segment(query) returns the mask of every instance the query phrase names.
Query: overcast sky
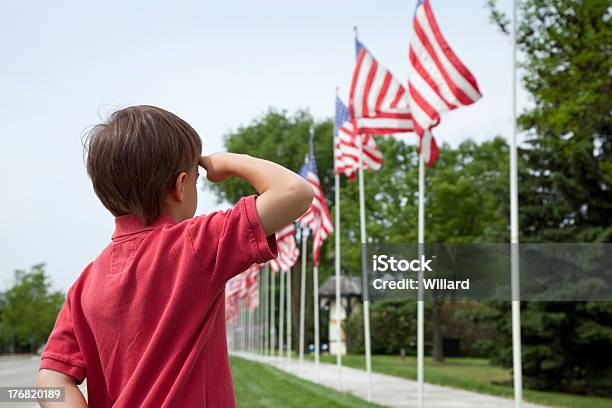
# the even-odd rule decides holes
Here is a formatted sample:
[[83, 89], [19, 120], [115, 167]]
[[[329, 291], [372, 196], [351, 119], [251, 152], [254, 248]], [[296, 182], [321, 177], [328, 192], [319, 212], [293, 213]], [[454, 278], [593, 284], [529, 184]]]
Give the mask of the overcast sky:
[[[291, 111], [306, 107], [319, 120], [333, 115], [335, 86], [346, 102], [354, 61], [353, 26], [357, 24], [362, 42], [403, 81], [408, 70], [407, 50], [416, 0], [356, 1], [209, 1], [3, 2], [0, 8], [0, 90], [0, 180], [3, 190], [0, 217], [0, 289], [12, 282], [13, 270], [44, 262], [56, 288], [66, 290], [86, 265], [107, 245], [115, 225], [112, 217], [96, 198], [83, 166], [81, 139], [83, 130], [118, 108], [136, 104], [152, 104], [168, 109], [188, 121], [202, 136], [205, 152], [223, 150], [223, 134], [262, 115], [271, 106]], [[455, 144], [468, 138], [482, 141], [496, 135], [509, 136], [511, 129], [511, 42], [489, 23], [483, 0], [432, 0], [432, 5], [440, 26], [450, 45], [474, 74], [485, 97], [474, 105], [448, 114], [435, 131], [437, 139]], [[221, 208], [209, 194], [200, 193], [199, 213]], [[500, 5], [507, 10], [511, 1], [505, 0]]]

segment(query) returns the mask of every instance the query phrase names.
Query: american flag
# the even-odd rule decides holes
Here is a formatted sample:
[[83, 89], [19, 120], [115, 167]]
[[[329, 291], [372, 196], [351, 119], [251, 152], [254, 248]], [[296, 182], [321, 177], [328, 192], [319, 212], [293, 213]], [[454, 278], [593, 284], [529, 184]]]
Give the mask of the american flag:
[[277, 258], [270, 261], [270, 266], [274, 272], [287, 271], [298, 261], [299, 253], [296, 243], [295, 236], [296, 230], [294, 224], [292, 223], [276, 233], [276, 237], [278, 253]]
[[260, 271], [264, 266], [261, 264], [254, 264], [243, 273], [244, 277], [244, 283], [243, 283], [245, 295], [246, 305], [248, 310], [252, 311], [256, 309], [259, 305], [259, 292], [258, 281], [257, 279]]
[[238, 298], [234, 297], [230, 299], [226, 298], [225, 301], [225, 317], [226, 325], [230, 325], [235, 326], [237, 323], [239, 309]]
[[305, 179], [312, 185], [314, 192], [314, 198], [309, 211], [298, 220], [312, 230], [313, 238], [313, 263], [316, 267], [319, 263], [319, 254], [324, 241], [334, 230], [333, 223], [329, 211], [327, 207], [323, 190], [318, 175], [316, 162], [314, 154], [314, 144], [311, 138], [309, 158], [306, 160], [299, 173]]
[[241, 272], [241, 274], [235, 276], [226, 283], [225, 290], [225, 319], [227, 324], [231, 325], [235, 325], [236, 323], [239, 310], [239, 300], [243, 285], [244, 276]]
[[254, 264], [245, 271], [235, 276], [226, 283], [225, 290], [225, 304], [226, 322], [229, 324], [235, 324], [236, 319], [239, 307], [239, 299], [244, 299], [248, 309], [252, 311], [259, 306], [259, 291], [257, 278], [259, 273], [263, 266], [262, 264]]
[[[359, 152], [357, 136], [352, 118], [347, 108], [339, 97], [336, 97], [335, 128], [336, 141], [335, 162], [335, 169], [337, 173], [344, 174], [352, 180], [355, 176], [359, 163]], [[382, 153], [378, 148], [372, 136], [366, 134], [361, 136], [363, 137], [363, 162], [364, 168], [368, 168], [375, 171], [381, 168], [382, 162]]]
[[481, 95], [475, 78], [454, 53], [443, 36], [433, 14], [429, 0], [418, 0], [413, 22], [414, 32], [410, 41], [409, 54], [409, 105], [412, 113], [415, 130], [421, 139], [420, 148], [426, 162], [430, 165], [436, 160], [438, 150], [430, 130], [440, 122], [440, 114], [460, 107], [472, 104], [479, 99]]
[[408, 101], [408, 94], [405, 89], [386, 67], [381, 66], [373, 56], [360, 41], [356, 39], [357, 61], [353, 75], [351, 86], [349, 102], [350, 112], [355, 121], [360, 134], [385, 134], [415, 131]]
[[225, 294], [227, 299], [234, 298], [234, 297], [238, 298], [242, 297], [242, 292], [244, 284], [244, 274], [240, 273], [229, 280], [226, 284], [225, 290]]

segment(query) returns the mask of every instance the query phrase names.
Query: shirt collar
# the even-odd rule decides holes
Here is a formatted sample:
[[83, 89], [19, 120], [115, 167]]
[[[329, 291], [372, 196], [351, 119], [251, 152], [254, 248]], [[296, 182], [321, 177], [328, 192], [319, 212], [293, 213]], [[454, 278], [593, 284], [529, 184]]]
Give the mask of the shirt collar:
[[169, 215], [161, 214], [155, 222], [149, 225], [145, 225], [136, 215], [129, 215], [119, 216], [115, 218], [115, 230], [112, 236], [112, 240], [122, 237], [152, 230], [166, 224], [174, 225], [179, 222]]

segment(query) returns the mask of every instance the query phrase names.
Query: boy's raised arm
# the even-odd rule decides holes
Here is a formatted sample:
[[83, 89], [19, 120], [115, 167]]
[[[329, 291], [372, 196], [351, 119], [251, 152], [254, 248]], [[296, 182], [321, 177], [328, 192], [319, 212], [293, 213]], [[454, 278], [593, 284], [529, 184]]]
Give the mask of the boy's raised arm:
[[314, 196], [314, 192], [310, 184], [297, 174], [275, 163], [242, 154], [226, 153], [219, 153], [202, 157], [199, 164], [207, 170], [207, 177], [210, 181], [217, 182], [223, 181], [232, 176], [240, 177], [250, 183], [260, 195], [257, 199], [256, 204], [257, 213], [266, 235], [271, 235], [304, 214], [309, 208]]

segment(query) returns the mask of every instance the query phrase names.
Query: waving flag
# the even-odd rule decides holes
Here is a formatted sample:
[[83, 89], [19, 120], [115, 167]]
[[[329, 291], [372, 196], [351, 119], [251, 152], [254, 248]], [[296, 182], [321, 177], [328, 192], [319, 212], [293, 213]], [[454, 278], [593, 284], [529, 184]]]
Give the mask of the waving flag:
[[360, 41], [356, 40], [357, 63], [353, 75], [351, 86], [349, 104], [351, 116], [355, 119], [359, 134], [385, 134], [414, 131], [414, 127], [406, 90], [397, 79], [393, 76], [389, 70], [382, 66], [378, 62]]
[[416, 133], [421, 137], [420, 149], [429, 166], [437, 159], [438, 150], [430, 130], [440, 122], [440, 114], [460, 107], [472, 104], [479, 99], [481, 95], [475, 78], [454, 53], [443, 36], [433, 14], [429, 0], [418, 0], [413, 22], [414, 33], [410, 41], [409, 54], [409, 105]]
[[226, 325], [230, 325], [235, 326], [237, 323], [239, 310], [239, 306], [237, 298], [227, 299], [226, 297], [225, 302], [225, 319]]
[[[337, 138], [335, 156], [335, 169], [337, 173], [346, 175], [349, 179], [353, 180], [357, 171], [359, 162], [359, 151], [357, 137], [353, 121], [347, 108], [340, 99], [336, 96], [335, 131]], [[363, 162], [364, 168], [368, 168], [375, 171], [381, 168], [382, 162], [382, 153], [378, 148], [372, 136], [366, 134], [361, 136], [363, 137]]]
[[274, 272], [287, 271], [297, 262], [299, 256], [299, 252], [297, 248], [295, 237], [296, 230], [294, 224], [292, 223], [276, 233], [276, 237], [278, 253], [277, 258], [270, 261], [270, 266]]
[[239, 299], [244, 299], [248, 309], [252, 311], [259, 306], [259, 291], [257, 278], [259, 273], [263, 266], [262, 264], [254, 264], [245, 271], [235, 276], [226, 283], [225, 290], [225, 316], [227, 324], [235, 325], [239, 308]]
[[239, 306], [238, 302], [241, 292], [243, 286], [244, 274], [240, 274], [235, 276], [226, 283], [225, 290], [225, 319], [227, 324], [234, 325], [236, 324], [239, 310]]
[[262, 264], [253, 264], [250, 268], [243, 272], [244, 278], [243, 283], [245, 295], [246, 305], [248, 310], [252, 311], [256, 309], [259, 305], [259, 290], [257, 278], [259, 273], [263, 266]]
[[226, 283], [225, 292], [226, 298], [235, 298], [233, 297], [239, 298], [243, 297], [244, 275], [242, 273], [235, 276]]
[[312, 230], [313, 237], [313, 262], [315, 266], [319, 264], [319, 254], [324, 241], [334, 230], [333, 223], [325, 201], [324, 193], [319, 180], [314, 152], [314, 144], [311, 139], [309, 158], [306, 160], [299, 173], [305, 179], [312, 185], [314, 192], [314, 198], [309, 211], [298, 220]]

